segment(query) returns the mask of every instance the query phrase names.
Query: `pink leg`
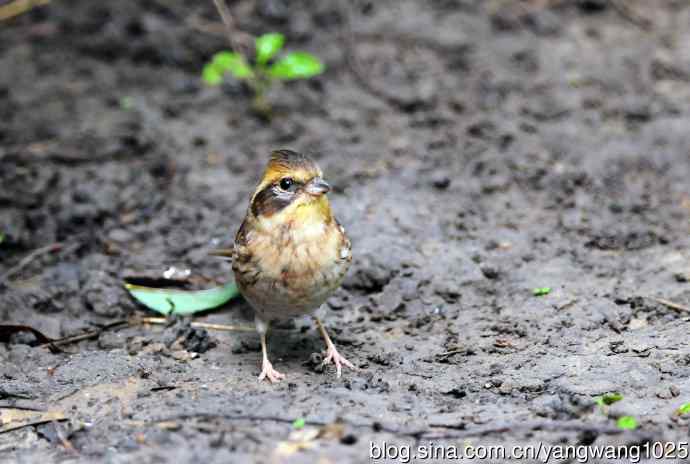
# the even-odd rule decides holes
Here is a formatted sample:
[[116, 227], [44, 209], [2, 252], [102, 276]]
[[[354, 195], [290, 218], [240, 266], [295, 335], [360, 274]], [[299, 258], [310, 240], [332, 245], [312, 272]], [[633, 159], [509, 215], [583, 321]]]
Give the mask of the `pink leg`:
[[267, 378], [271, 383], [275, 383], [285, 378], [285, 374], [280, 373], [274, 369], [268, 358], [267, 351], [267, 346], [266, 335], [268, 328], [268, 324], [260, 323], [257, 318], [256, 325], [260, 335], [262, 351], [262, 371], [258, 378], [259, 382]]
[[344, 365], [353, 370], [358, 370], [355, 366], [343, 356], [339, 354], [334, 344], [330, 338], [325, 328], [318, 317], [314, 317], [316, 323], [327, 347], [326, 357], [323, 361], [324, 366], [333, 362], [336, 367], [336, 374], [338, 378], [341, 377], [342, 367], [340, 366]]

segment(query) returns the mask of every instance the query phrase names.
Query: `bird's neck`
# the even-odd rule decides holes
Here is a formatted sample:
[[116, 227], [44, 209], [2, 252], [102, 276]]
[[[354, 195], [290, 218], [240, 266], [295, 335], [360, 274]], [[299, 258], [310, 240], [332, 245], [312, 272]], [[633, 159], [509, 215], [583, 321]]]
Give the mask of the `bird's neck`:
[[260, 228], [267, 232], [274, 231], [280, 231], [281, 234], [288, 230], [296, 241], [313, 239], [317, 239], [327, 232], [325, 231], [334, 223], [332, 213], [329, 202], [326, 196], [321, 196], [309, 202], [302, 202], [288, 206], [283, 210], [271, 216], [257, 218]]

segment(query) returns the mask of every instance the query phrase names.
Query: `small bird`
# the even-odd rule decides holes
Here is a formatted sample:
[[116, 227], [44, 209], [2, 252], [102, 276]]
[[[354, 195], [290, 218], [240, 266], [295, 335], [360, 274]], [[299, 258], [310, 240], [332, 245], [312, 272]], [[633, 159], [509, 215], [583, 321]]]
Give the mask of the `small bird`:
[[[270, 322], [310, 314], [317, 310], [341, 283], [352, 261], [351, 244], [343, 228], [334, 217], [326, 194], [330, 191], [330, 185], [324, 181], [322, 171], [312, 159], [294, 151], [282, 149], [273, 152], [260, 182], [251, 198], [245, 218], [237, 233], [232, 254], [232, 265], [238, 289], [254, 310], [256, 328], [261, 338], [262, 366], [259, 381], [266, 379], [273, 383], [282, 380], [286, 376], [274, 369], [268, 358], [267, 333]], [[316, 324], [326, 344], [325, 364], [333, 363], [336, 367], [337, 377], [341, 376], [342, 365], [355, 370], [354, 366], [338, 352], [320, 319], [314, 316]]]

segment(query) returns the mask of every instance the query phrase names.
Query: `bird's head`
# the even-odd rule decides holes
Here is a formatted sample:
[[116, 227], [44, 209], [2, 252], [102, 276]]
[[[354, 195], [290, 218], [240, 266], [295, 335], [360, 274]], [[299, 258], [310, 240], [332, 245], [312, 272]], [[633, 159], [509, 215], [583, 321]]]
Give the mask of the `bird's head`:
[[328, 199], [326, 193], [330, 190], [330, 186], [323, 179], [322, 171], [314, 161], [305, 155], [289, 150], [282, 149], [273, 152], [261, 180], [252, 197], [250, 205], [251, 214], [261, 223], [267, 227], [289, 223], [307, 226], [321, 225], [331, 221], [332, 215]]

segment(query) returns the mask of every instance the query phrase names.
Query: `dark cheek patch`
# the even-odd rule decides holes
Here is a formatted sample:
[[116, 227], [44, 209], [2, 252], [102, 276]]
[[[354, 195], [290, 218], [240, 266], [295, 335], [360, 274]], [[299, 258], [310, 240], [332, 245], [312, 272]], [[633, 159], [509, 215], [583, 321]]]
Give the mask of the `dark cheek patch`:
[[274, 186], [270, 185], [259, 192], [255, 196], [251, 206], [251, 210], [254, 216], [270, 217], [274, 214], [280, 211], [291, 203], [295, 195], [276, 192]]

